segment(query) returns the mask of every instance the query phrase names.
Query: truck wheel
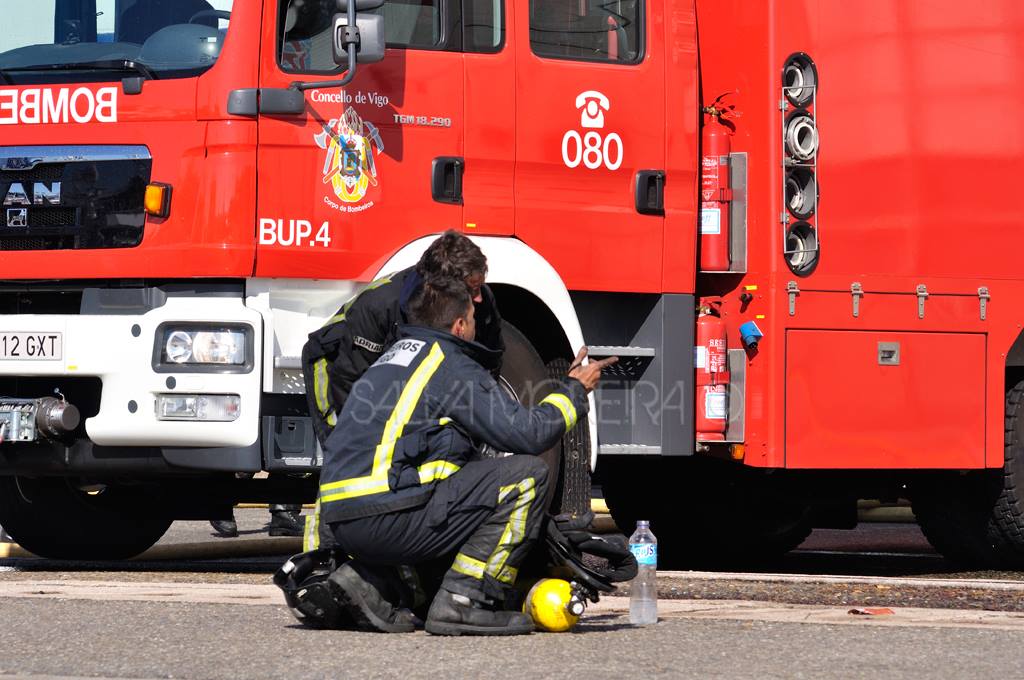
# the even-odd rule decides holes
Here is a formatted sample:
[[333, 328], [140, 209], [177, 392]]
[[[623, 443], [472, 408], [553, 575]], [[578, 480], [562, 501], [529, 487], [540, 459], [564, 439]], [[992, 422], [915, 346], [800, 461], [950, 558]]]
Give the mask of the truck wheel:
[[996, 539], [997, 549], [1004, 566], [1021, 567], [1024, 563], [1024, 381], [1018, 383], [1007, 393], [1005, 427], [1004, 464], [1000, 478], [999, 491], [994, 507], [992, 518], [993, 528], [997, 530]]
[[983, 472], [961, 476], [957, 474], [937, 474], [920, 480], [911, 486], [912, 508], [922, 532], [933, 547], [949, 561], [965, 567], [994, 567], [1000, 561], [994, 538], [997, 532], [992, 522], [994, 501], [991, 474]]
[[123, 559], [135, 556], [155, 544], [172, 522], [154, 507], [150, 495], [142, 488], [108, 486], [99, 491], [90, 493], [78, 489], [68, 480], [61, 478], [8, 477], [0, 477], [0, 524], [21, 547], [39, 556], [54, 559], [91, 559], [96, 560]]
[[[563, 473], [560, 477], [560, 490], [556, 492], [556, 497], [561, 499], [561, 512], [579, 515], [590, 510], [591, 490], [590, 449], [590, 433], [587, 420], [582, 417], [575, 427], [564, 436], [561, 443], [563, 467]], [[567, 359], [559, 358], [548, 362], [547, 366], [550, 380], [561, 380], [567, 373], [570, 363]]]
[[938, 475], [919, 484], [913, 498], [913, 509], [923, 533], [936, 550], [951, 561], [965, 566], [1015, 568], [1024, 566], [1024, 380], [1007, 391], [1005, 406], [1004, 464], [1002, 469], [973, 472], [967, 475]]
[[604, 460], [599, 462], [598, 470], [609, 509], [619, 529], [629, 535], [638, 519], [647, 519], [659, 540], [659, 552], [665, 566], [683, 567], [751, 564], [777, 557], [797, 547], [811, 532], [809, 507], [786, 499], [780, 494], [773, 494], [756, 479], [748, 478], [741, 469], [713, 460], [688, 458], [673, 460]]
[[[524, 405], [533, 406], [550, 393], [554, 386], [549, 379], [548, 369], [530, 341], [514, 326], [506, 321], [502, 321], [502, 334], [505, 344], [505, 349], [501, 373]], [[561, 498], [555, 494], [564, 486], [560, 480], [563, 471], [562, 458], [562, 447], [560, 443], [539, 456], [547, 463], [550, 471], [546, 505], [550, 512], [557, 514], [561, 509]]]

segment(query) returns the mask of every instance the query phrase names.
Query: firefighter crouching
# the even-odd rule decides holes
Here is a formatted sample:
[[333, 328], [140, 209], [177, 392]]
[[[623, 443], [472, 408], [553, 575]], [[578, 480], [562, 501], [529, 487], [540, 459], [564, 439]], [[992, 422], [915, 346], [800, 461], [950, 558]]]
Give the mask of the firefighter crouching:
[[403, 633], [415, 629], [412, 617], [395, 606], [385, 590], [396, 566], [427, 562], [457, 552], [427, 613], [426, 631], [443, 635], [504, 635], [530, 633], [534, 627], [529, 615], [501, 608], [545, 516], [543, 502], [549, 482], [547, 465], [532, 455], [476, 460], [474, 440], [504, 451], [534, 455], [550, 448], [587, 413], [587, 392], [596, 386], [602, 369], [614, 358], [579, 366], [586, 353], [583, 349], [563, 386], [529, 409], [508, 396], [485, 368], [495, 354], [475, 341], [474, 305], [465, 284], [444, 277], [422, 281], [407, 305], [411, 325], [403, 328], [400, 338], [356, 382], [327, 441], [321, 477], [320, 514], [342, 550], [354, 558], [333, 572], [329, 580], [358, 628]]
[[317, 438], [323, 447], [354, 384], [385, 349], [396, 340], [399, 326], [406, 322], [406, 308], [411, 294], [424, 278], [445, 277], [463, 281], [473, 298], [477, 328], [477, 342], [495, 351], [489, 357], [492, 363], [489, 367], [497, 376], [505, 346], [501, 333], [501, 320], [493, 293], [485, 283], [488, 262], [479, 247], [463, 234], [449, 229], [432, 242], [415, 266], [376, 279], [343, 305], [324, 326], [310, 334], [302, 354], [307, 400]]

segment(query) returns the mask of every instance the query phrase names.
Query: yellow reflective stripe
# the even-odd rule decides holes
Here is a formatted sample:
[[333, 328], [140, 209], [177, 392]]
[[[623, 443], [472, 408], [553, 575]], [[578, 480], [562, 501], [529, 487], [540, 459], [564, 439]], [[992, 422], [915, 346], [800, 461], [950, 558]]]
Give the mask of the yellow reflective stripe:
[[508, 584], [514, 584], [518, 574], [518, 569], [505, 565], [497, 577], [498, 581]]
[[346, 312], [341, 312], [331, 317], [325, 325], [326, 326], [332, 325], [345, 320], [346, 316]]
[[[367, 477], [355, 478], [327, 484], [321, 486], [321, 492], [318, 502], [328, 502], [385, 492], [390, 490], [387, 477], [379, 478], [369, 476]], [[418, 467], [419, 481], [424, 484], [445, 479], [460, 470], [460, 466], [446, 461], [433, 461]]]
[[319, 410], [322, 414], [327, 412], [330, 407], [328, 400], [328, 387], [327, 364], [326, 358], [321, 358], [314, 363], [314, 393], [317, 406]]
[[445, 357], [438, 343], [434, 342], [427, 356], [415, 370], [404, 388], [392, 413], [385, 425], [380, 444], [377, 446], [371, 476], [385, 478], [392, 462], [395, 443], [401, 436], [406, 425], [410, 419], [425, 387]]
[[320, 502], [318, 498], [313, 512], [305, 517], [305, 521], [303, 541], [303, 550], [307, 552], [319, 548], [319, 522]]
[[485, 564], [481, 561], [473, 558], [459, 552], [456, 556], [451, 568], [456, 572], [478, 579], [482, 579], [484, 574]]
[[[372, 472], [369, 476], [347, 479], [320, 485], [320, 501], [324, 503], [370, 495], [389, 491], [388, 472], [392, 464], [395, 443], [402, 434], [415, 409], [427, 384], [446, 356], [436, 341], [427, 356], [415, 370], [401, 393], [394, 409], [385, 425], [380, 444], [376, 448]], [[441, 479], [452, 474], [454, 470], [445, 474]]]
[[439, 425], [441, 426], [445, 426], [451, 423], [452, 421], [453, 420], [449, 417], [443, 417], [439, 419]]
[[558, 408], [561, 412], [565, 421], [566, 431], [572, 430], [577, 421], [577, 411], [570, 398], [564, 394], [558, 393], [553, 393], [541, 400], [540, 404], [550, 404]]
[[426, 463], [418, 467], [419, 478], [421, 484], [426, 484], [433, 481], [439, 481], [447, 478], [459, 470], [460, 466], [446, 461], [440, 460]]
[[536, 496], [535, 483], [534, 478], [528, 477], [517, 484], [501, 487], [499, 491], [499, 502], [503, 502], [513, 491], [519, 491], [519, 496], [516, 500], [508, 522], [494, 551], [488, 560], [486, 568], [487, 573], [496, 579], [504, 583], [510, 584], [514, 582], [517, 570], [511, 567], [506, 567], [506, 562], [514, 548], [521, 544], [526, 535], [526, 523], [530, 504]]
[[386, 475], [383, 479], [368, 477], [354, 478], [321, 486], [320, 502], [324, 503], [386, 492], [390, 489]]

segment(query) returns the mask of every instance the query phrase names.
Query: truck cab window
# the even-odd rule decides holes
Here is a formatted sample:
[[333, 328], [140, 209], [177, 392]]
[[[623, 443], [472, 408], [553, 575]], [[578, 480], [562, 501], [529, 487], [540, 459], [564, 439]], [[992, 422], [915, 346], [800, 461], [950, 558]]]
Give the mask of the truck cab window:
[[[335, 0], [280, 0], [279, 9], [280, 43], [278, 47], [278, 62], [283, 71], [298, 73], [339, 73], [345, 68], [333, 62], [332, 49], [333, 18], [338, 12]], [[399, 48], [435, 49], [442, 47], [442, 23], [441, 0], [390, 0], [375, 13], [383, 13], [387, 46]]]
[[642, 16], [643, 0], [530, 0], [530, 38], [532, 51], [539, 56], [564, 59], [626, 63], [638, 63], [642, 57]]
[[463, 4], [463, 25], [464, 49], [468, 52], [482, 52], [487, 53], [499, 51], [504, 43], [503, 0], [465, 0]]
[[13, 84], [110, 81], [123, 79], [127, 71], [138, 70], [149, 77], [166, 78], [195, 76], [211, 67], [218, 57], [230, 20], [231, 0], [74, 0], [41, 0], [33, 2], [11, 3], [4, 13], [4, 31], [0, 32], [0, 72], [7, 81]]

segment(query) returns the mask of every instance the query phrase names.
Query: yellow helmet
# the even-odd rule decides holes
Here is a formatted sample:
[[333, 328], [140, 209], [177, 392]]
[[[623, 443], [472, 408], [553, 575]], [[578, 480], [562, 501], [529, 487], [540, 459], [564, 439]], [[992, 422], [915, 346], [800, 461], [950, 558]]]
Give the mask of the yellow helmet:
[[524, 601], [523, 611], [530, 615], [539, 630], [551, 632], [562, 632], [570, 630], [578, 621], [585, 608], [585, 602], [574, 594], [569, 583], [561, 579], [546, 578], [538, 581], [531, 587]]

